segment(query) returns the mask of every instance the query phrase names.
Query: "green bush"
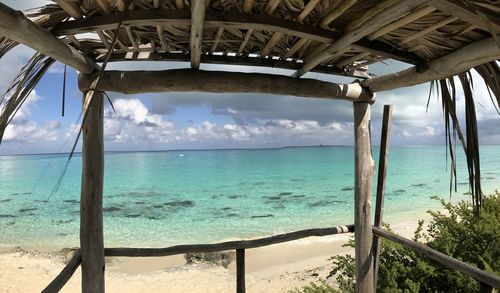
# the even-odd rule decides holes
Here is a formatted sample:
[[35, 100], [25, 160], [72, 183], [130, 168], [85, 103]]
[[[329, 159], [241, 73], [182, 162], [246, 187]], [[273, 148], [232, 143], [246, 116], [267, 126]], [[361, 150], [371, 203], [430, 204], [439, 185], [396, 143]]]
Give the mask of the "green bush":
[[[433, 216], [425, 233], [423, 227], [423, 221], [419, 221], [418, 227], [414, 234], [413, 240], [425, 243], [430, 247], [462, 261], [469, 263], [489, 272], [500, 274], [500, 193], [496, 191], [496, 194], [485, 197], [479, 215], [475, 214], [471, 204], [463, 200], [455, 205], [439, 199], [445, 210], [444, 212], [428, 211]], [[405, 247], [383, 239], [381, 245], [380, 262], [378, 276], [377, 292], [479, 292], [479, 286], [477, 281], [459, 272], [447, 268]], [[354, 292], [355, 284], [355, 271], [354, 258], [349, 255], [332, 257], [332, 268], [330, 276], [336, 279], [340, 292]], [[304, 291], [308, 293], [331, 292], [335, 291]], [[354, 247], [354, 241], [351, 240], [347, 245]]]

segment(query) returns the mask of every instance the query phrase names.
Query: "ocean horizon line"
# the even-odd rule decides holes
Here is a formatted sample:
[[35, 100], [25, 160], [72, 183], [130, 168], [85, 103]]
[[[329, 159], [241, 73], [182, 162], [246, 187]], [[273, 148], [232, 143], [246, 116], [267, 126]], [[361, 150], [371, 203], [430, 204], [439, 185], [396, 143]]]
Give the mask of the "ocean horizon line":
[[[240, 151], [248, 150], [248, 151], [289, 149], [298, 148], [336, 147], [354, 147], [354, 144], [340, 144], [336, 145], [328, 144], [321, 144], [317, 145], [291, 145], [271, 147], [252, 147], [244, 148], [246, 147], [224, 148], [191, 148], [193, 149], [186, 148], [172, 149], [150, 150], [105, 150], [104, 153], [159, 153], [164, 152], [197, 151], [223, 151], [242, 150]], [[0, 157], [17, 156], [26, 156], [49, 155], [59, 155], [70, 154], [70, 152], [43, 152], [41, 153], [24, 153], [4, 154], [0, 154]], [[446, 147], [445, 144], [427, 144], [405, 145], [400, 145], [396, 144], [391, 147], [432, 147], [441, 146]], [[500, 145], [500, 144], [481, 144], [480, 146], [489, 146]], [[81, 154], [81, 151], [76, 151], [72, 154]], [[374, 144], [371, 146], [379, 146], [379, 144]]]

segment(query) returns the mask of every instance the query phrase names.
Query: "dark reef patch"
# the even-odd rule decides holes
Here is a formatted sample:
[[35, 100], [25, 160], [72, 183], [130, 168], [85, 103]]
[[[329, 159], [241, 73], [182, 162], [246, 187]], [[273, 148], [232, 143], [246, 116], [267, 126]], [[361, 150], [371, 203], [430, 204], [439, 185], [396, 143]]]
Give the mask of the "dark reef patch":
[[235, 213], [229, 213], [224, 216], [228, 217], [239, 217], [239, 214]]
[[300, 178], [291, 178], [290, 181], [295, 182], [301, 182], [306, 181], [304, 179]]
[[419, 183], [417, 184], [413, 184], [410, 186], [415, 187], [423, 187], [427, 185], [424, 183]]
[[8, 199], [4, 199], [0, 200], [0, 202], [9, 202], [13, 199], [11, 198], [6, 198]]
[[222, 210], [229, 210], [232, 208], [230, 207], [223, 207]]
[[274, 215], [272, 214], [267, 214], [263, 215], [259, 215], [251, 216], [251, 218], [263, 218], [274, 217]]
[[105, 212], [112, 212], [119, 211], [122, 209], [118, 207], [110, 206], [112, 207], [107, 207], [102, 210]]
[[395, 193], [404, 193], [407, 191], [404, 189], [398, 189], [393, 192]]
[[281, 192], [280, 191], [279, 196], [288, 196], [293, 194], [293, 192]]
[[63, 202], [67, 203], [78, 204], [81, 202], [78, 200], [72, 199], [68, 199], [70, 200], [63, 200]]
[[146, 203], [143, 201], [137, 201], [133, 203], [140, 205], [142, 205]]
[[192, 207], [196, 204], [193, 201], [189, 200], [185, 200], [183, 201], [174, 201], [165, 203], [165, 205], [173, 207]]
[[151, 207], [156, 208], [162, 208], [165, 206], [163, 205], [154, 205]]
[[279, 196], [265, 196], [261, 197], [269, 200], [279, 200], [283, 199]]
[[38, 210], [38, 208], [24, 208], [17, 210], [21, 213], [25, 213], [26, 212]]
[[36, 199], [36, 200], [33, 201], [35, 202], [46, 203], [49, 201], [47, 200], [40, 200]]
[[4, 214], [0, 214], [0, 218], [16, 218], [16, 216], [12, 215]]
[[130, 218], [136, 218], [142, 216], [139, 214], [126, 214], [125, 217]]
[[300, 194], [302, 195], [294, 195], [291, 197], [296, 198], [303, 198], [307, 196], [304, 194]]
[[355, 189], [352, 187], [345, 187], [340, 190], [342, 191], [352, 191]]
[[266, 183], [262, 181], [258, 181], [260, 182], [254, 182], [253, 185], [258, 186], [264, 185]]

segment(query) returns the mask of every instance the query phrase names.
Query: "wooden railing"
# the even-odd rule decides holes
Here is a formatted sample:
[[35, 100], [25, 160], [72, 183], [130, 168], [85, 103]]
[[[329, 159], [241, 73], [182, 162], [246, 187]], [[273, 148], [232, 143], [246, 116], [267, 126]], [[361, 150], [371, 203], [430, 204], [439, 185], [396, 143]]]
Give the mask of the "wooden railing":
[[[153, 257], [166, 256], [190, 253], [204, 253], [225, 251], [232, 250], [236, 250], [236, 292], [240, 293], [245, 291], [245, 250], [260, 247], [287, 242], [314, 236], [323, 236], [354, 232], [354, 225], [349, 225], [337, 227], [303, 230], [257, 239], [249, 240], [233, 241], [211, 244], [181, 245], [164, 248], [105, 248], [105, 256], [126, 257]], [[436, 261], [446, 267], [459, 271], [472, 278], [479, 281], [482, 289], [500, 288], [500, 277], [496, 275], [483, 271], [474, 266], [448, 256], [425, 245], [400, 236], [375, 226], [372, 229], [375, 235], [400, 244], [426, 256]], [[77, 251], [62, 271], [42, 292], [47, 293], [58, 292], [68, 281], [81, 263], [81, 256], [79, 251]]]
[[[236, 250], [237, 287], [237, 292], [245, 292], [245, 249], [249, 249], [287, 242], [314, 236], [324, 236], [354, 232], [354, 225], [347, 225], [328, 228], [323, 228], [302, 230], [263, 238], [248, 240], [222, 242], [214, 244], [179, 245], [165, 248], [105, 248], [105, 256], [126, 257], [154, 257], [193, 253], [206, 253], [232, 250]], [[59, 292], [68, 281], [81, 263], [81, 258], [80, 251], [77, 251], [62, 271], [41, 293], [48, 293]]]

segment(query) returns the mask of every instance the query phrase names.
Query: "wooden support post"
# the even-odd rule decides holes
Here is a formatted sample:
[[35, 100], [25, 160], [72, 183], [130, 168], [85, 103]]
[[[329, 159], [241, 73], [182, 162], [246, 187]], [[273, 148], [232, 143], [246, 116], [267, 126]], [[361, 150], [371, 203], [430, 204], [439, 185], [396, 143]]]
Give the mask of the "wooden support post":
[[245, 293], [246, 290], [245, 285], [245, 250], [243, 249], [237, 249], [236, 252], [236, 271], [237, 279], [236, 292], [239, 293]]
[[373, 286], [373, 253], [372, 249], [373, 239], [371, 219], [371, 205], [372, 189], [374, 170], [374, 163], [371, 154], [370, 121], [370, 104], [365, 102], [356, 103], [353, 103], [354, 115], [355, 139], [355, 250], [356, 292], [361, 293], [370, 293], [375, 292]]
[[80, 238], [81, 254], [82, 276], [82, 292], [87, 293], [95, 293], [104, 292], [104, 271], [105, 267], [103, 233], [103, 182], [104, 160], [103, 133], [103, 94], [100, 92], [95, 92], [91, 100], [87, 98], [84, 102], [84, 111], [87, 111], [83, 127], [82, 172], [81, 197], [80, 210]]
[[[379, 155], [378, 170], [376, 201], [374, 227], [375, 226], [380, 228], [382, 224], [384, 199], [388, 158], [388, 150], [390, 139], [390, 135], [392, 116], [392, 105], [384, 105], [383, 119], [382, 126], [381, 138]], [[377, 287], [378, 273], [380, 250], [380, 240], [378, 237], [374, 237], [373, 241], [374, 263], [374, 291]]]

